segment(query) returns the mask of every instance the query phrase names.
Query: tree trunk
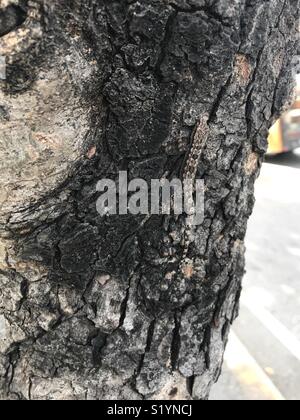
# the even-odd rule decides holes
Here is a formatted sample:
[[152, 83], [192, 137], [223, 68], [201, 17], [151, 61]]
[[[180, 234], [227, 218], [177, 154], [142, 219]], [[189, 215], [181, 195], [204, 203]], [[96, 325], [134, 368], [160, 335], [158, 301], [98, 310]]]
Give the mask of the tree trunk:
[[[254, 205], [254, 186], [267, 146], [267, 130], [286, 104], [291, 92], [292, 55], [296, 55], [299, 7], [299, 0], [58, 0], [0, 0], [0, 55], [6, 57], [6, 77], [0, 83], [0, 203], [0, 396], [6, 399], [207, 399], [212, 385], [218, 378], [230, 326], [237, 315], [244, 267], [244, 240], [247, 222]], [[182, 242], [185, 232], [186, 217], [129, 215], [101, 216], [96, 211], [96, 182], [104, 178], [118, 179], [119, 171], [127, 171], [129, 179], [140, 178], [147, 180], [178, 176], [200, 121], [207, 119], [208, 137], [200, 158], [197, 176], [205, 181], [205, 220], [195, 231], [187, 252], [188, 266], [178, 275], [183, 253]]]

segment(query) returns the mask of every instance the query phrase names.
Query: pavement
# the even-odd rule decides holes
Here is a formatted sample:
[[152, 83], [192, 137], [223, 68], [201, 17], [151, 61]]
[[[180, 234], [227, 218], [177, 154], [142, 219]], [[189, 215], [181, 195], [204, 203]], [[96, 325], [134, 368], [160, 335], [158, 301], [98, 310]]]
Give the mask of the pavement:
[[211, 400], [300, 400], [300, 394], [300, 149], [295, 152], [281, 156], [268, 157], [256, 186], [256, 206], [249, 224], [246, 243], [247, 247], [247, 273], [244, 280], [244, 288], [242, 296], [240, 316], [234, 325], [225, 356], [225, 362], [222, 376], [212, 392]]

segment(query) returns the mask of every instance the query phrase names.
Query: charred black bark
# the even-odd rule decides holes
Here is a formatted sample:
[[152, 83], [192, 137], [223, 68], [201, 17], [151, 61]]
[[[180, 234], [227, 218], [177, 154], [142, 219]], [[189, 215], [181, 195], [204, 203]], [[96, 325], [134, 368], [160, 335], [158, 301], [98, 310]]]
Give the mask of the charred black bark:
[[[52, 1], [30, 1], [25, 5], [28, 16], [24, 23], [11, 17], [0, 30], [2, 55], [9, 51], [7, 80], [1, 84], [0, 115], [0, 129], [23, 138], [12, 151], [5, 136], [0, 137], [3, 191], [1, 196], [0, 295], [0, 381], [1, 399], [132, 399], [136, 398], [205, 399], [219, 374], [230, 325], [237, 315], [244, 267], [244, 238], [254, 202], [254, 186], [267, 146], [267, 130], [285, 105], [291, 91], [291, 60], [297, 49], [299, 0], [217, 0], [135, 0]], [[180, 263], [185, 218], [175, 221], [173, 217], [114, 216], [100, 217], [96, 210], [96, 182], [103, 178], [117, 179], [120, 170], [127, 171], [130, 178], [158, 179], [166, 173], [171, 177], [179, 174], [198, 122], [208, 114], [209, 136], [197, 171], [206, 184], [205, 222], [197, 229], [187, 254], [191, 263], [183, 277], [174, 275]], [[25, 112], [20, 126], [19, 108], [33, 98], [33, 116]], [[11, 51], [11, 35], [18, 41]], [[29, 135], [22, 137], [23, 124]], [[8, 8], [0, 13], [0, 22]]]

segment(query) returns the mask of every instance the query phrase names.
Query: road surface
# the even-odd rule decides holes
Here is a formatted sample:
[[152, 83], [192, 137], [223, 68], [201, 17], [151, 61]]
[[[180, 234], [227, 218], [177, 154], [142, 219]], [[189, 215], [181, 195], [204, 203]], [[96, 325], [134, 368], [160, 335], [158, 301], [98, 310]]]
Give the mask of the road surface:
[[244, 282], [240, 316], [234, 325], [228, 348], [226, 353], [224, 370], [219, 382], [214, 388], [211, 396], [211, 400], [300, 400], [300, 394], [300, 150], [296, 153], [267, 159], [256, 187], [256, 205], [254, 213], [249, 223], [247, 238], [247, 272]]

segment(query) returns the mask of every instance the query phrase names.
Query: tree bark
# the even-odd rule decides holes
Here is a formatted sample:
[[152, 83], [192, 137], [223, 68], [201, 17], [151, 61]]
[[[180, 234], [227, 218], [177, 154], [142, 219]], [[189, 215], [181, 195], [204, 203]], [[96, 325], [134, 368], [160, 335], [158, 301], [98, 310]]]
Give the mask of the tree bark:
[[[230, 326], [237, 315], [244, 267], [244, 240], [247, 222], [254, 206], [254, 186], [267, 146], [267, 130], [287, 104], [291, 91], [292, 56], [297, 53], [299, 0], [72, 0], [34, 1], [0, 0], [0, 53], [7, 61], [6, 80], [0, 81], [0, 189], [0, 396], [6, 399], [207, 399], [213, 383], [218, 379]], [[188, 250], [189, 265], [181, 277], [175, 275], [181, 261], [185, 219], [160, 216], [100, 216], [96, 210], [96, 183], [103, 178], [117, 179], [119, 171], [127, 171], [130, 178], [157, 179], [167, 173], [169, 177], [178, 176], [198, 124], [205, 115], [208, 120], [209, 134], [196, 174], [206, 182], [205, 221], [196, 230]]]

